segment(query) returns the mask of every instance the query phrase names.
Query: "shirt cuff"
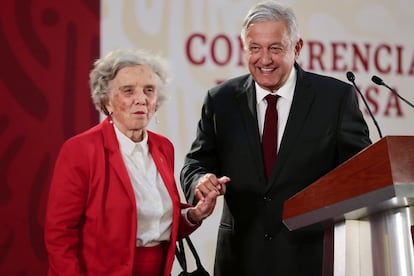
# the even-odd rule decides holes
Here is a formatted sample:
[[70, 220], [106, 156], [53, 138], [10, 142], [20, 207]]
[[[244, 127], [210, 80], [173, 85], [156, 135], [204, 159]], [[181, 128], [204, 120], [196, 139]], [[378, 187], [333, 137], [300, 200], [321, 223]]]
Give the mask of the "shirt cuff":
[[183, 215], [186, 221], [187, 221], [190, 226], [197, 226], [201, 224], [201, 222], [197, 224], [195, 224], [189, 220], [188, 215], [188, 211], [189, 213], [190, 208], [186, 208], [184, 209], [181, 210], [182, 217]]

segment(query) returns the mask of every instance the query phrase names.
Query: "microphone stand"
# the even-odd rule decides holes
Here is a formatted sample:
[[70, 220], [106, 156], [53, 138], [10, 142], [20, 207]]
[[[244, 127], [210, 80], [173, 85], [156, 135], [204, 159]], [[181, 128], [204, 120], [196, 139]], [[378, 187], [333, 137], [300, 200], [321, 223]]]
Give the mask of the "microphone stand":
[[374, 123], [376, 127], [380, 138], [383, 138], [382, 133], [376, 120], [370, 108], [369, 107], [368, 103], [367, 103], [365, 98], [355, 83], [355, 75], [350, 71], [349, 70], [346, 74], [347, 78], [353, 85], [353, 86], [360, 95], [368, 111], [370, 116]]
[[399, 98], [406, 103], [411, 107], [414, 108], [414, 105], [404, 98], [397, 93], [397, 91], [396, 91], [389, 86], [380, 78], [374, 75], [371, 79], [375, 84], [385, 86], [387, 88]]

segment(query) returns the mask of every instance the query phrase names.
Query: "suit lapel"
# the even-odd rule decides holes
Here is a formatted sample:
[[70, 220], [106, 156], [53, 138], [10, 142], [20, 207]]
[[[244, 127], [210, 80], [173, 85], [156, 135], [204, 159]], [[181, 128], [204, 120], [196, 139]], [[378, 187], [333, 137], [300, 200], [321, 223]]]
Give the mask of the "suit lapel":
[[121, 183], [125, 189], [131, 201], [135, 203], [135, 197], [131, 182], [120, 151], [118, 141], [117, 141], [114, 129], [108, 118], [103, 122], [103, 129], [102, 127], [103, 134], [104, 146], [108, 152], [108, 156], [109, 164], [115, 172], [119, 178]]
[[158, 144], [153, 142], [153, 137], [152, 133], [148, 130], [148, 141], [149, 149], [150, 153], [159, 173], [163, 180], [165, 184], [170, 195], [171, 196], [173, 197], [173, 185], [175, 185], [175, 180], [169, 168], [167, 157], [160, 148]]
[[315, 94], [311, 87], [311, 83], [305, 72], [300, 67], [296, 65], [297, 73], [297, 79], [292, 103], [287, 122], [280, 146], [276, 163], [273, 169], [269, 184], [274, 183], [277, 178], [277, 175], [281, 173], [284, 163], [291, 155], [292, 148], [295, 148], [301, 129], [302, 129], [311, 107]]
[[[173, 162], [169, 161], [168, 158], [174, 158], [174, 156], [166, 156], [167, 154], [163, 151], [161, 146], [160, 141], [156, 140], [154, 135], [151, 131], [147, 131], [148, 135], [148, 144], [150, 153], [160, 175], [163, 180], [172, 202], [173, 208], [173, 221], [178, 221], [180, 216], [180, 200], [178, 192], [176, 185], [174, 173]], [[176, 236], [178, 232], [178, 223], [173, 223], [173, 229], [172, 227], [173, 236]]]
[[263, 167], [263, 160], [261, 148], [261, 144], [259, 131], [258, 126], [256, 106], [256, 93], [253, 80], [251, 76], [249, 77], [239, 90], [239, 93], [236, 94], [236, 98], [243, 117], [243, 122], [245, 122], [247, 137], [250, 147], [250, 151], [254, 161], [258, 174], [262, 174], [264, 180], [265, 178]]

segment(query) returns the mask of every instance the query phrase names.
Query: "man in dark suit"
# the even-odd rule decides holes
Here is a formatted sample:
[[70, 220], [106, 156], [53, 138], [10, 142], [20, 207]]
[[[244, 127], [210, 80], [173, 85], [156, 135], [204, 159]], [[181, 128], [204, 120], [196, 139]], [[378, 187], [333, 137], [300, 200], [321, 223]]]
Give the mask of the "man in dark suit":
[[[285, 275], [294, 276], [322, 275], [323, 231], [317, 228], [290, 232], [282, 222], [283, 205], [286, 200], [370, 144], [369, 132], [358, 105], [356, 94], [351, 85], [336, 79], [303, 71], [296, 62], [303, 44], [298, 31], [295, 16], [292, 10], [272, 1], [254, 5], [245, 18], [241, 35], [244, 44], [250, 74], [231, 79], [208, 91], [204, 102], [195, 140], [186, 158], [181, 174], [181, 183], [187, 199], [192, 202], [204, 199], [208, 192], [215, 189], [224, 195], [224, 207], [218, 234], [214, 276], [240, 275], [253, 276]], [[277, 155], [270, 172], [266, 175], [263, 157], [270, 149], [262, 150], [261, 144], [267, 104], [265, 97], [269, 94], [277, 95], [277, 146], [274, 150]]]

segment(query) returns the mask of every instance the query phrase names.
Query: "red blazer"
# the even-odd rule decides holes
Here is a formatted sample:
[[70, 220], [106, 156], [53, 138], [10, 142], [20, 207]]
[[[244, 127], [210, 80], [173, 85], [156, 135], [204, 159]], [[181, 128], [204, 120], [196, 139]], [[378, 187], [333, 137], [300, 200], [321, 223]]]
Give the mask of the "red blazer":
[[[70, 139], [63, 145], [57, 159], [50, 188], [45, 223], [45, 242], [49, 257], [49, 275], [132, 275], [133, 261], [136, 243], [137, 221], [136, 203], [132, 185], [122, 158], [114, 129], [107, 119], [89, 130]], [[148, 131], [148, 138], [149, 150], [160, 174], [169, 192], [173, 206], [172, 232], [169, 243], [164, 275], [170, 275], [174, 259], [176, 240], [189, 234], [197, 228], [188, 224], [187, 220], [181, 215], [181, 209], [190, 205], [181, 203], [174, 176], [174, 151], [172, 143], [166, 138], [152, 132]]]

